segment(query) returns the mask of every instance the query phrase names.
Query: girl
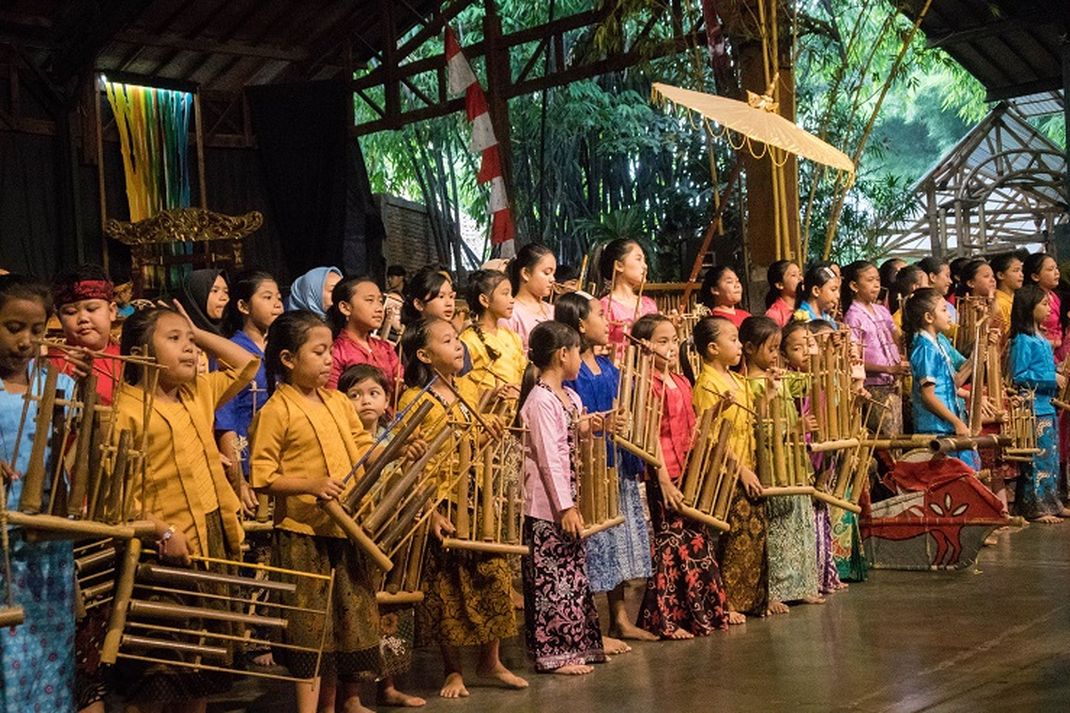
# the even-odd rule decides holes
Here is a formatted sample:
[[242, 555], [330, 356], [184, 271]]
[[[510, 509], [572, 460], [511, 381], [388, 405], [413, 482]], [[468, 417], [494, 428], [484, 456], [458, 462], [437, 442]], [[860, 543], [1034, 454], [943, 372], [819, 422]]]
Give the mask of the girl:
[[[337, 388], [339, 378], [344, 370], [354, 364], [370, 364], [377, 367], [395, 383], [401, 379], [401, 366], [393, 344], [372, 335], [383, 323], [384, 316], [383, 295], [377, 284], [369, 278], [351, 277], [338, 282], [332, 292], [332, 306], [328, 312], [335, 338], [332, 348], [332, 369], [327, 384], [328, 388]], [[387, 395], [393, 396], [395, 390], [392, 386]]]
[[890, 258], [881, 263], [879, 269], [881, 289], [880, 301], [891, 313], [897, 306], [891, 300], [893, 288], [897, 274], [907, 264], [904, 260], [897, 258]]
[[521, 248], [508, 267], [508, 274], [515, 301], [512, 316], [501, 324], [517, 333], [526, 348], [530, 331], [539, 323], [552, 319], [552, 306], [545, 300], [552, 294], [556, 267], [556, 258], [550, 249], [536, 243], [530, 243]]
[[649, 296], [640, 296], [648, 271], [645, 253], [637, 241], [630, 239], [616, 239], [604, 244], [597, 261], [599, 289], [609, 289], [601, 301], [603, 310], [609, 325], [609, 342], [621, 355], [626, 347], [627, 341], [625, 335], [630, 329], [633, 322], [644, 315], [657, 313], [657, 305]]
[[[828, 504], [814, 498], [813, 505], [815, 519], [816, 561], [817, 582], [819, 595], [827, 595], [848, 587], [840, 581], [834, 555], [834, 547], [830, 514]], [[782, 330], [781, 351], [788, 367], [794, 373], [801, 373], [807, 370], [810, 355], [817, 353], [817, 344], [810, 335], [810, 326], [817, 323], [792, 322]], [[820, 473], [836, 464], [824, 453], [811, 454], [811, 459], [815, 472]], [[809, 410], [809, 400], [804, 400], [800, 405], [800, 411], [806, 419], [808, 426], [814, 425], [813, 417]]]
[[960, 296], [965, 296], [989, 298], [993, 298], [997, 289], [997, 285], [994, 272], [990, 264], [982, 258], [975, 258], [967, 261], [960, 267]]
[[782, 328], [791, 320], [796, 308], [796, 301], [799, 283], [802, 279], [802, 274], [798, 265], [792, 261], [784, 260], [778, 260], [770, 265], [767, 272], [767, 282], [769, 287], [766, 297], [766, 316], [772, 319]]
[[501, 323], [508, 321], [512, 315], [514, 304], [510, 283], [506, 275], [498, 270], [481, 270], [470, 274], [468, 281], [468, 291], [466, 297], [473, 319], [460, 334], [460, 338], [466, 346], [472, 362], [472, 370], [467, 377], [481, 392], [509, 385], [519, 389], [527, 360], [522, 342], [518, 334]]
[[585, 547], [581, 535], [584, 524], [577, 505], [578, 489], [573, 428], [582, 408], [579, 396], [563, 383], [576, 377], [580, 366], [580, 337], [572, 328], [550, 320], [535, 327], [529, 336], [532, 365], [527, 368], [520, 398], [520, 418], [528, 429], [525, 438], [524, 484], [525, 489], [523, 538], [531, 547], [531, 554], [523, 559], [523, 572], [527, 647], [538, 671], [581, 676], [594, 670], [587, 664], [605, 662], [599, 623], [587, 579]]
[[[628, 580], [649, 578], [652, 574], [650, 542], [646, 523], [647, 515], [640, 491], [640, 477], [643, 470], [642, 462], [623, 451], [612, 449], [608, 456], [610, 466], [617, 465], [620, 497], [620, 510], [625, 519], [624, 524], [592, 535], [586, 540], [587, 569], [592, 591], [606, 593], [609, 606], [610, 622], [604, 643], [607, 653], [627, 652], [628, 647], [610, 637], [644, 640], [655, 640], [656, 636], [634, 624], [625, 608], [625, 585]], [[581, 363], [576, 378], [567, 382], [568, 387], [578, 393], [587, 412], [611, 415], [619, 386], [619, 371], [608, 356], [595, 355], [595, 350], [609, 344], [609, 326], [604, 315], [602, 303], [583, 291], [560, 296], [555, 304], [555, 320], [579, 332], [581, 345]]]
[[455, 292], [452, 279], [449, 273], [434, 266], [425, 266], [419, 270], [405, 286], [405, 298], [401, 310], [401, 320], [403, 325], [407, 326], [426, 317], [432, 317], [449, 321], [453, 319], [455, 308]]
[[[729, 452], [738, 460], [741, 470], [739, 486], [732, 497], [728, 518], [732, 525], [730, 532], [719, 535], [717, 558], [721, 564], [729, 611], [736, 615], [749, 614], [764, 616], [769, 613], [766, 549], [766, 517], [764, 503], [760, 498], [761, 486], [753, 469], [755, 449], [752, 399], [741, 377], [731, 370], [741, 362], [742, 351], [737, 328], [728, 319], [710, 316], [699, 320], [694, 327], [692, 336], [694, 347], [702, 357], [701, 371], [695, 382], [693, 401], [697, 412], [726, 403], [725, 417], [732, 419], [733, 428], [728, 443]], [[743, 620], [734, 616], [730, 623]]]
[[[949, 263], [935, 256], [929, 256], [918, 261], [918, 267], [926, 273], [930, 287], [934, 289], [947, 301], [949, 296], [953, 295], [953, 280]], [[954, 339], [954, 330], [958, 322], [958, 313], [954, 305], [948, 302], [948, 310], [950, 321], [950, 326], [947, 333], [950, 338]]]
[[798, 306], [802, 321], [807, 321], [820, 319], [829, 322], [836, 328], [837, 324], [832, 314], [836, 307], [839, 300], [841, 280], [829, 263], [822, 262], [813, 264], [807, 269], [799, 288]]
[[[369, 562], [316, 503], [339, 497], [347, 490], [343, 479], [373, 443], [345, 394], [325, 388], [332, 365], [330, 328], [315, 314], [302, 310], [283, 314], [270, 326], [265, 354], [265, 367], [271, 396], [258, 414], [253, 430], [251, 459], [253, 487], [274, 497], [275, 561], [279, 567], [321, 574], [335, 573], [333, 590], [321, 581], [298, 580], [296, 591], [283, 595], [283, 604], [308, 610], [332, 608], [322, 638], [324, 653], [317, 673], [317, 655], [286, 649], [275, 650], [275, 659], [298, 678], [315, 678], [311, 684], [296, 683], [296, 702], [299, 713], [336, 710], [337, 684], [379, 674], [378, 615]], [[317, 648], [322, 637], [308, 619], [308, 613], [294, 608], [283, 636], [286, 644]], [[353, 685], [344, 686], [342, 710], [366, 712]]]
[[[970, 377], [971, 365], [953, 346], [944, 334], [951, 324], [946, 300], [936, 288], [924, 288], [916, 291], [906, 303], [904, 317], [905, 340], [909, 351], [913, 382], [911, 396], [913, 421], [917, 432], [947, 435], [970, 436], [972, 431], [965, 422], [965, 404], [957, 394], [957, 388]], [[975, 469], [979, 467], [976, 451], [956, 451], [950, 454]]]
[[1037, 253], [1029, 255], [1025, 262], [1023, 268], [1026, 283], [1038, 285], [1049, 297], [1050, 311], [1048, 316], [1041, 326], [1041, 335], [1047, 338], [1054, 350], [1053, 359], [1061, 361], [1063, 357], [1062, 351], [1063, 333], [1060, 317], [1061, 303], [1059, 297], [1055, 291], [1059, 284], [1060, 276], [1058, 265], [1053, 257], [1044, 253]]
[[[418, 611], [422, 630], [440, 644], [446, 675], [439, 695], [446, 698], [468, 697], [469, 693], [465, 685], [458, 648], [462, 646], [480, 646], [479, 674], [495, 678], [508, 688], [525, 688], [529, 684], [505, 667], [500, 658], [500, 640], [516, 635], [516, 625], [511, 598], [511, 570], [507, 556], [445, 549], [432, 546], [426, 562], [424, 577], [424, 599]], [[398, 407], [403, 409], [418, 398], [431, 400], [433, 407], [425, 423], [432, 424], [447, 416], [459, 422], [468, 422], [471, 415], [446, 382], [451, 382], [465, 394], [466, 403], [475, 404], [478, 398], [466, 380], [455, 380], [463, 367], [464, 349], [451, 324], [443, 319], [431, 318], [412, 324], [402, 336], [402, 350], [406, 365], [404, 375], [407, 390], [401, 396]], [[432, 516], [432, 531], [438, 540], [454, 530], [445, 517], [435, 512]], [[455, 439], [444, 447], [444, 452], [456, 452], [460, 446]], [[421, 439], [428, 443], [433, 435], [420, 431]], [[426, 392], [421, 391], [435, 376], [439, 377]]]
[[[786, 611], [785, 603], [790, 601], [817, 604], [825, 602], [818, 594], [814, 508], [809, 495], [771, 497], [766, 499], [768, 566], [770, 613], [782, 613]], [[744, 354], [746, 382], [754, 401], [761, 399], [780, 400], [785, 407], [790, 421], [787, 425], [789, 433], [799, 418], [792, 396], [802, 393], [805, 382], [799, 378], [783, 379], [776, 366], [781, 340], [781, 331], [772, 319], [765, 317], [751, 317], [743, 322], [739, 332]], [[776, 389], [773, 393], [767, 393], [768, 388]]]
[[[254, 416], [267, 400], [267, 382], [265, 369], [262, 362], [254, 380], [216, 412], [215, 425], [220, 451], [233, 465], [227, 469], [231, 483], [238, 494], [246, 514], [253, 515], [258, 501], [249, 484], [248, 437]], [[234, 293], [226, 311], [224, 323], [232, 341], [262, 360], [269, 327], [283, 311], [281, 294], [273, 277], [266, 272], [248, 271], [237, 276], [234, 282]]]
[[862, 343], [866, 376], [864, 384], [872, 399], [885, 406], [870, 409], [870, 432], [891, 436], [902, 433], [902, 403], [899, 378], [909, 371], [903, 362], [897, 344], [899, 336], [887, 308], [879, 302], [880, 278], [876, 266], [866, 260], [852, 262], [844, 268], [840, 302], [844, 308], [844, 322], [851, 328], [855, 341]]
[[1052, 295], [1039, 285], [1027, 285], [1015, 292], [1011, 322], [1010, 366], [1012, 383], [1021, 390], [1030, 390], [1035, 392], [1034, 410], [1037, 420], [1037, 446], [1042, 450], [1018, 479], [1016, 503], [1019, 514], [1033, 521], [1048, 524], [1061, 522], [1060, 518], [1070, 515], [1064, 508], [1058, 494], [1057, 486], [1059, 457], [1055, 411], [1050, 401], [1065, 384], [1065, 376], [1056, 372], [1051, 343], [1042, 335], [1041, 330], [1050, 317]]
[[[427, 703], [424, 699], [401, 692], [396, 686], [396, 676], [404, 674], [411, 670], [414, 644], [415, 615], [413, 605], [380, 605], [380, 648], [382, 655], [382, 676], [378, 684], [378, 700], [382, 705], [408, 707], [421, 707]], [[378, 439], [384, 431], [387, 424], [390, 401], [389, 395], [395, 384], [380, 369], [369, 364], [356, 364], [346, 369], [339, 379], [338, 390], [347, 396], [357, 413], [364, 430]]]
[[[72, 711], [75, 707], [73, 696], [75, 666], [74, 565], [71, 542], [41, 538], [27, 539], [20, 528], [10, 529], [11, 581], [0, 582], [4, 591], [10, 591], [12, 603], [24, 609], [25, 621], [19, 626], [5, 630], [0, 640], [1, 677], [0, 709], [6, 713], [37, 710]], [[23, 413], [25, 395], [43, 396], [44, 372], [33, 380], [35, 355], [41, 353], [37, 341], [44, 338], [51, 302], [49, 290], [28, 277], [14, 274], [0, 275], [0, 463], [6, 495], [5, 508], [17, 510], [22, 491], [22, 478], [30, 463], [38, 401], [29, 400]], [[56, 386], [67, 394], [74, 394], [75, 382], [62, 373]], [[19, 435], [20, 421], [25, 416], [24, 427]]]
[[995, 295], [995, 310], [1005, 335], [1009, 335], [1013, 300], [1015, 292], [1022, 287], [1024, 281], [1023, 262], [1015, 252], [1007, 252], [992, 257], [990, 264], [996, 280], [997, 288]]
[[[152, 404], [151, 418], [146, 422], [143, 411], [147, 395], [141, 369], [134, 364], [126, 364], [126, 382], [119, 390], [115, 400], [116, 417], [112, 430], [113, 442], [123, 430], [129, 430], [132, 443], [146, 442], [146, 482], [135, 499], [145, 498], [139, 503], [143, 516], [155, 523], [160, 557], [166, 561], [188, 564], [190, 555], [237, 560], [244, 537], [238, 517], [240, 502], [226, 477], [213, 432], [214, 413], [254, 379], [260, 360], [236, 343], [194, 325], [176, 301], [176, 309], [152, 308], [135, 313], [122, 325], [121, 354], [154, 357], [160, 368]], [[230, 685], [227, 677], [211, 673], [190, 673], [189, 669], [150, 667], [132, 662], [123, 665], [120, 685], [125, 688], [129, 710], [204, 711], [207, 695], [224, 690]], [[218, 360], [221, 369], [207, 374], [197, 373], [198, 352], [202, 349]]]
[[[676, 371], [679, 343], [675, 327], [667, 317], [655, 314], [642, 317], [633, 326], [633, 336], [646, 342], [655, 355], [657, 397], [663, 399], [663, 413], [659, 443], [662, 465], [655, 477], [647, 481], [647, 496], [651, 512], [651, 524], [655, 540], [653, 549], [655, 573], [648, 581], [638, 620], [642, 628], [662, 638], [679, 640], [708, 635], [713, 632], [744, 621], [744, 616], [727, 611], [727, 597], [713, 551], [712, 539], [706, 527], [682, 516], [675, 510], [683, 503], [683, 496], [677, 485], [684, 469], [696, 422], [690, 385], [687, 379]], [[661, 375], [667, 368], [670, 376], [663, 381]]]
[[286, 304], [286, 311], [309, 310], [322, 319], [326, 318], [327, 311], [332, 305], [332, 292], [335, 285], [342, 280], [343, 274], [337, 267], [318, 267], [310, 270], [293, 281]]
[[178, 300], [196, 327], [214, 334], [219, 335], [223, 333], [222, 321], [225, 308], [229, 301], [229, 287], [222, 271], [213, 268], [192, 271], [182, 282], [178, 296]]
[[736, 309], [743, 299], [743, 287], [736, 273], [729, 266], [712, 266], [706, 273], [700, 291], [700, 302], [709, 309], [712, 315], [722, 317], [729, 320], [737, 329], [744, 319], [751, 315], [743, 309]]
[[915, 290], [929, 286], [927, 274], [916, 265], [906, 265], [897, 274], [889, 300], [891, 304], [893, 322], [897, 330], [902, 333], [903, 306], [908, 298]]

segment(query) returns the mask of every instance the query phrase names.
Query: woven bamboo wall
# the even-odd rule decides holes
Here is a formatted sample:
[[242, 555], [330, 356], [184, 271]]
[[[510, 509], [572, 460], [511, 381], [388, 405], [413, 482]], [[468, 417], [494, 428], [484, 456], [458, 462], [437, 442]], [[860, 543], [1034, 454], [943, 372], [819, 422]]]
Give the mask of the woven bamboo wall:
[[398, 197], [385, 194], [375, 194], [374, 198], [379, 208], [385, 228], [386, 236], [383, 251], [387, 266], [398, 264], [404, 266], [410, 275], [422, 266], [438, 261], [429, 219], [424, 206]]

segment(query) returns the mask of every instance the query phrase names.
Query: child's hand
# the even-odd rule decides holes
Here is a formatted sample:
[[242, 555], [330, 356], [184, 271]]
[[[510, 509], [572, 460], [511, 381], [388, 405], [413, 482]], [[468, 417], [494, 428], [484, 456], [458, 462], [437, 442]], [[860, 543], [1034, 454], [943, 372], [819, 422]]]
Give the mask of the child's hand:
[[329, 500], [337, 498], [344, 490], [344, 486], [341, 481], [328, 477], [310, 478], [306, 493], [315, 496], [321, 500]]
[[989, 329], [987, 332], [987, 342], [989, 346], [998, 346], [1000, 341], [1001, 335], [999, 330]]
[[686, 504], [683, 493], [672, 481], [666, 469], [659, 473], [659, 483], [663, 498], [666, 505], [674, 510], [679, 510], [682, 506]]
[[1067, 378], [1065, 375], [1060, 373], [1056, 373], [1056, 379], [1057, 385], [1060, 390], [1066, 388]]
[[433, 534], [440, 541], [444, 540], [447, 535], [455, 534], [456, 529], [452, 523], [444, 516], [437, 511], [432, 513], [430, 526]]
[[960, 419], [956, 418], [953, 424], [954, 426], [956, 436], [963, 437], [972, 437], [972, 432], [968, 425]]
[[496, 441], [501, 439], [505, 431], [502, 421], [496, 417], [483, 417], [487, 424], [487, 432], [490, 438]]
[[505, 400], [515, 400], [519, 398], [519, 388], [513, 384], [505, 384], [497, 388], [495, 395], [498, 399]]
[[239, 498], [241, 503], [243, 514], [248, 517], [255, 516], [259, 505], [257, 495], [248, 482], [243, 477], [240, 481], [240, 487]]
[[628, 414], [622, 410], [617, 410], [613, 416], [613, 422], [614, 432], [617, 434], [622, 434], [626, 433], [629, 426], [630, 420]]
[[415, 438], [407, 443], [403, 451], [403, 463], [407, 465], [414, 464], [427, 453], [428, 447], [427, 442], [421, 438]]
[[[594, 433], [600, 433], [604, 431], [605, 427], [605, 415], [598, 413], [590, 414], [590, 418], [586, 420], [589, 429], [582, 431], [585, 435], [588, 431]], [[581, 425], [584, 423], [582, 420]]]
[[11, 464], [5, 461], [0, 461], [0, 476], [1, 474], [5, 484], [9, 484], [19, 479], [20, 475]]
[[899, 377], [909, 373], [909, 365], [901, 363], [885, 366], [885, 373], [889, 374], [895, 377]]
[[570, 507], [562, 512], [560, 516], [560, 524], [565, 533], [577, 539], [581, 537], [582, 532], [584, 525], [582, 517], [576, 507]]
[[806, 413], [803, 419], [805, 429], [809, 432], [815, 432], [819, 430], [819, 425], [817, 421], [816, 416], [810, 413]]
[[92, 371], [92, 356], [86, 349], [80, 348], [75, 348], [63, 352], [63, 359], [72, 366], [72, 375], [76, 378], [84, 378], [90, 375]]
[[748, 468], [743, 468], [740, 478], [746, 494], [752, 498], [757, 498], [761, 496], [763, 489], [759, 480], [755, 473]]
[[174, 530], [169, 538], [165, 540], [160, 540], [158, 548], [159, 554], [162, 559], [166, 561], [187, 565], [191, 563], [189, 546], [188, 541], [184, 533], [180, 530]]

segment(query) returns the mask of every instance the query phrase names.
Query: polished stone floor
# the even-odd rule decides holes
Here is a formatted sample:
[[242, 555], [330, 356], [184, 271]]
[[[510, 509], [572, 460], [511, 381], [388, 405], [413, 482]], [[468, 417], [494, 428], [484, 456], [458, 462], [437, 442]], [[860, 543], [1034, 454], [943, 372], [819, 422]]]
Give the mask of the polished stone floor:
[[[996, 546], [984, 549], [975, 569], [957, 573], [873, 572], [870, 580], [832, 598], [825, 606], [794, 607], [789, 614], [747, 624], [702, 640], [635, 645], [635, 651], [596, 668], [596, 673], [580, 679], [531, 674], [532, 688], [518, 693], [471, 685], [472, 697], [464, 702], [433, 700], [439, 666], [433, 652], [420, 652], [417, 674], [405, 689], [430, 697], [426, 711], [616, 713], [637, 712], [744, 711], [1070, 711], [1070, 522], [1054, 526], [1033, 525], [1022, 531], [1004, 534]], [[213, 703], [211, 713], [238, 711], [285, 713], [292, 711], [288, 688], [264, 683], [236, 688], [229, 701]], [[522, 649], [513, 641], [505, 650], [506, 663], [522, 674], [525, 666]]]

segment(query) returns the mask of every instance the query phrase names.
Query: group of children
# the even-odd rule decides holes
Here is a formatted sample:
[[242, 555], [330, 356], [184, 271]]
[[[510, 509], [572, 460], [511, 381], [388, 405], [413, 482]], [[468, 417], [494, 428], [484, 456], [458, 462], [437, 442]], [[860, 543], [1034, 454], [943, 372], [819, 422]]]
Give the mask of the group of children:
[[[436, 266], [424, 267], [384, 296], [376, 281], [319, 267], [293, 282], [286, 305], [272, 275], [199, 270], [190, 274], [177, 299], [133, 313], [114, 335], [115, 306], [111, 283], [99, 269], [86, 268], [58, 277], [50, 290], [21, 275], [0, 276], [0, 439], [8, 507], [17, 502], [33, 428], [15, 445], [25, 395], [44, 388], [33, 379], [50, 316], [56, 315], [66, 343], [81, 350], [47, 355], [71, 377], [96, 373], [100, 402], [114, 405], [118, 432], [147, 436], [147, 480], [135, 505], [155, 526], [160, 559], [189, 566], [193, 557], [241, 559], [247, 519], [270, 498], [274, 528], [264, 548], [278, 567], [335, 575], [333, 586], [303, 582], [283, 600], [295, 613], [282, 642], [312, 649], [320, 643], [300, 612], [331, 605], [322, 660], [287, 647], [276, 649], [274, 663], [316, 683], [295, 685], [298, 711], [362, 711], [361, 682], [378, 680], [381, 704], [419, 707], [424, 699], [397, 690], [394, 678], [410, 668], [414, 638], [440, 646], [444, 668], [443, 697], [469, 696], [460, 649], [479, 647], [478, 674], [510, 689], [529, 685], [501, 662], [500, 642], [517, 634], [514, 562], [510, 555], [443, 548], [438, 542], [455, 528], [442, 509], [432, 513], [420, 605], [378, 606], [372, 564], [319, 505], [353, 488], [352, 468], [424, 402], [432, 408], [426, 424], [447, 416], [455, 423], [481, 422], [485, 429], [457, 429], [442, 447], [450, 453], [522, 432], [523, 539], [530, 549], [520, 565], [525, 640], [536, 671], [578, 675], [630, 647], [624, 640], [688, 639], [789, 609], [791, 603], [816, 604], [866, 574], [854, 516], [802, 495], [764, 497], [756, 456], [756, 405], [775, 400], [808, 432], [815, 429], [805, 370], [823, 332], [861, 344], [856, 404], [879, 403], [872, 432], [971, 435], [962, 396], [971, 385], [969, 361], [952, 346], [957, 296], [990, 298], [994, 345], [1007, 351], [1011, 385], [1034, 393], [1040, 455], [1022, 469], [1003, 468], [1018, 483], [1012, 507], [1029, 519], [1053, 523], [1069, 515], [1057, 451], [1065, 429], [1051, 403], [1065, 382], [1057, 361], [1066, 352], [1057, 265], [1049, 255], [998, 255], [951, 265], [938, 261], [801, 265], [781, 260], [769, 267], [765, 315], [744, 312], [742, 282], [727, 265], [709, 268], [699, 291], [700, 310], [687, 334], [678, 315], [664, 315], [643, 291], [647, 258], [637, 241], [613, 240], [592, 260], [593, 293], [559, 290], [554, 252], [537, 244], [525, 245], [504, 271], [485, 268], [466, 277], [468, 319], [458, 325], [454, 277]], [[207, 696], [229, 685], [226, 677], [208, 672], [122, 664], [121, 675], [105, 677], [92, 658], [101, 625], [71, 619], [74, 575], [70, 543], [27, 538], [12, 529], [10, 586], [28, 621], [2, 640], [4, 710], [103, 710], [103, 697], [112, 689], [135, 711], [205, 710]], [[662, 407], [657, 469], [622, 449], [607, 456], [618, 475], [622, 524], [582, 538], [577, 435], [581, 427], [616, 433], [627, 426], [619, 406], [620, 353], [630, 341], [653, 354], [654, 392]], [[715, 407], [734, 414], [726, 451], [740, 478], [729, 507], [730, 530], [720, 534], [681, 513], [681, 483], [700, 414]], [[472, 410], [487, 392], [515, 404], [518, 426]], [[153, 384], [131, 363], [118, 390], [119, 355], [150, 357], [161, 367]], [[433, 435], [420, 429], [398, 455], [404, 465], [420, 459]], [[646, 580], [637, 619], [626, 605], [627, 584]], [[815, 452], [808, 466], [816, 477], [835, 467], [835, 456]], [[601, 624], [594, 598], [605, 594], [609, 621]], [[975, 451], [954, 454], [977, 468]], [[392, 302], [401, 326], [388, 326]], [[401, 330], [399, 346], [386, 338]]]

